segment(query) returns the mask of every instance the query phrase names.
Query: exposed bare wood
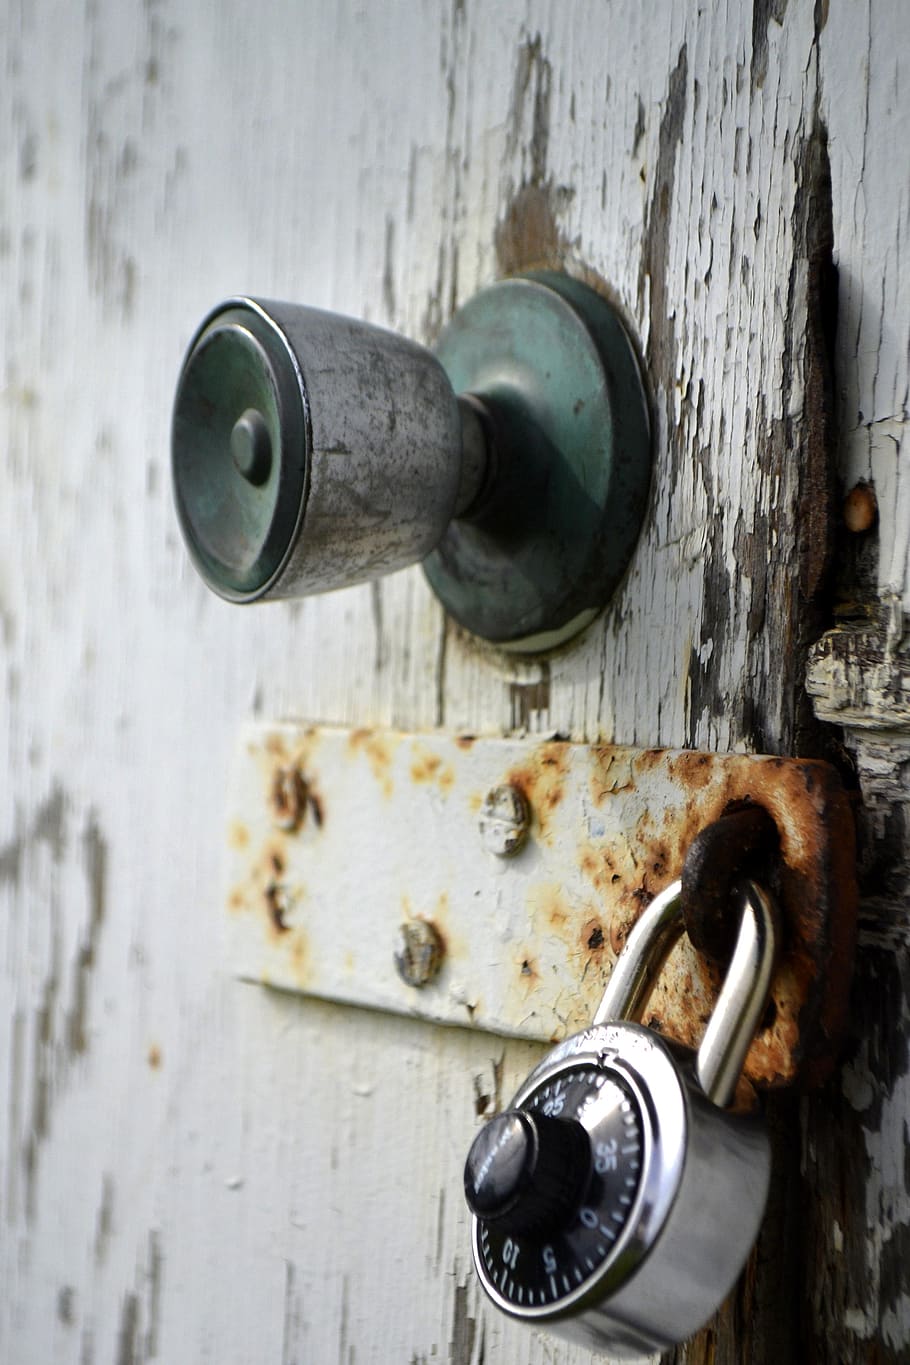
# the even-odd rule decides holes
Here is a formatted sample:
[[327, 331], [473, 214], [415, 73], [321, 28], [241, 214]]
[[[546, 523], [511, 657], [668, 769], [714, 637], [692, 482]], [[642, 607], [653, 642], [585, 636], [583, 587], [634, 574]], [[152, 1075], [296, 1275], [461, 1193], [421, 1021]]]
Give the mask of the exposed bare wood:
[[813, 701], [816, 715], [828, 723], [841, 725], [850, 731], [877, 732], [897, 738], [910, 732], [910, 627], [904, 617], [900, 598], [895, 595], [881, 604], [877, 621], [863, 620], [842, 625], [823, 636], [812, 650], [806, 688]]

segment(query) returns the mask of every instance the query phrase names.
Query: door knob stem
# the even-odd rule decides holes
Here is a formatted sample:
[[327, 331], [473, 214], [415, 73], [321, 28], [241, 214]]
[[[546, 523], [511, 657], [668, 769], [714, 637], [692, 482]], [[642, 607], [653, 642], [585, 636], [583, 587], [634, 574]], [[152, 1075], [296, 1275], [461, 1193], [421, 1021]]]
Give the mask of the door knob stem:
[[495, 478], [495, 454], [492, 425], [483, 401], [471, 394], [459, 394], [457, 399], [461, 426], [461, 471], [454, 511], [454, 518], [468, 517], [483, 503], [485, 492]]

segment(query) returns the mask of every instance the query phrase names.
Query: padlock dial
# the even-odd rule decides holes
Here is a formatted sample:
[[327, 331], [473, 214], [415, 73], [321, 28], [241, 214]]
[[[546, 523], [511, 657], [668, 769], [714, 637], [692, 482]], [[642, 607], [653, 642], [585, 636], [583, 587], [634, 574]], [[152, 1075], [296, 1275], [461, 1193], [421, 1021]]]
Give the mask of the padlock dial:
[[[536, 1087], [491, 1135], [493, 1140], [475, 1163], [474, 1177], [482, 1173], [480, 1203], [487, 1197], [498, 1216], [486, 1217], [467, 1193], [475, 1213], [475, 1249], [479, 1266], [492, 1292], [506, 1305], [519, 1309], [551, 1308], [584, 1292], [585, 1285], [600, 1274], [629, 1218], [640, 1183], [643, 1158], [643, 1128], [638, 1103], [632, 1091], [619, 1076], [596, 1066], [570, 1067]], [[560, 1120], [560, 1128], [584, 1140], [577, 1148], [576, 1180], [563, 1178], [562, 1194], [553, 1199], [554, 1173], [547, 1158], [534, 1162], [533, 1129], [546, 1130], [549, 1120]], [[497, 1207], [490, 1193], [494, 1185], [500, 1190], [503, 1207]], [[534, 1219], [541, 1204], [549, 1205], [549, 1218]], [[469, 1156], [466, 1185], [471, 1183]]]
[[573, 1209], [590, 1175], [591, 1153], [587, 1132], [578, 1120], [513, 1109], [491, 1119], [479, 1133], [472, 1146], [465, 1166], [465, 1195], [472, 1212], [508, 1233], [540, 1231], [559, 1225]]

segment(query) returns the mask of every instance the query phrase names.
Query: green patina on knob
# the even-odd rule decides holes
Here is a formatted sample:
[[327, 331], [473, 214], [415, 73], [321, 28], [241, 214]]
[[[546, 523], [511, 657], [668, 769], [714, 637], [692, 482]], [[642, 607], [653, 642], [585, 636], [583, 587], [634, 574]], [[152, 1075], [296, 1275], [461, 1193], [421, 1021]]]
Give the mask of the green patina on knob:
[[238, 301], [219, 310], [201, 328], [184, 363], [175, 401], [172, 439], [178, 516], [194, 563], [211, 587], [226, 597], [240, 601], [259, 591], [280, 570], [299, 518], [307, 480], [304, 414], [293, 362], [283, 338], [263, 313]]
[[647, 399], [636, 354], [616, 310], [599, 294], [579, 281], [550, 271], [505, 280], [479, 293], [456, 313], [436, 349], [456, 393], [474, 395], [488, 417], [494, 464], [486, 496], [452, 524], [424, 566], [431, 585], [448, 610], [467, 630], [506, 648], [531, 651], [556, 647], [586, 626], [613, 595], [630, 561], [646, 510], [650, 481], [650, 425]]

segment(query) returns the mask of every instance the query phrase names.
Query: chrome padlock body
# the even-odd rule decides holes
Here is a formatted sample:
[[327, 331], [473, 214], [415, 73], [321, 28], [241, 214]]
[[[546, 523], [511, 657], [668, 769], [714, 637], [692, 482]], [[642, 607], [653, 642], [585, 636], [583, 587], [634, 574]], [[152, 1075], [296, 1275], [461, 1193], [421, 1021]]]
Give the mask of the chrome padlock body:
[[[556, 1046], [532, 1072], [498, 1120], [497, 1152], [511, 1141], [507, 1124], [525, 1125], [538, 1145], [533, 1157], [540, 1167], [554, 1117], [582, 1127], [590, 1154], [590, 1169], [580, 1174], [571, 1196], [560, 1193], [541, 1203], [542, 1226], [523, 1226], [511, 1210], [472, 1219], [474, 1264], [486, 1292], [504, 1312], [597, 1350], [628, 1358], [665, 1350], [692, 1335], [711, 1317], [736, 1282], [760, 1228], [770, 1183], [771, 1147], [760, 1118], [723, 1109], [704, 1092], [714, 1084], [728, 1089], [730, 1053], [707, 1088], [698, 1064], [706, 1058], [664, 1038], [634, 1020], [600, 1018], [591, 1027]], [[613, 994], [631, 1010], [641, 1005], [680, 927], [677, 923], [678, 884], [656, 899], [618, 963]], [[759, 892], [759, 992], [752, 992], [746, 1014], [764, 1009], [776, 941], [772, 904]], [[742, 932], [727, 981], [737, 975], [737, 958], [750, 934]], [[743, 1059], [731, 1058], [738, 1078]], [[742, 1029], [735, 1049], [742, 1053]], [[647, 959], [647, 971], [634, 970]]]
[[[693, 1334], [713, 1314], [735, 1282], [755, 1240], [766, 1203], [770, 1176], [770, 1146], [762, 1124], [756, 1118], [729, 1115], [706, 1099], [694, 1077], [691, 1055], [638, 1024], [618, 1022], [593, 1027], [554, 1048], [516, 1094], [510, 1108], [525, 1108], [535, 1095], [573, 1071], [591, 1069], [622, 1082], [637, 1101], [641, 1135], [641, 1175], [629, 1216], [598, 1277], [554, 1303], [517, 1305], [495, 1260], [497, 1249], [478, 1218], [473, 1219], [473, 1255], [484, 1287], [503, 1312], [539, 1323], [575, 1342], [620, 1356], [634, 1357], [666, 1349]], [[572, 1281], [572, 1272], [561, 1267], [553, 1272], [557, 1290], [564, 1290], [563, 1276]]]

